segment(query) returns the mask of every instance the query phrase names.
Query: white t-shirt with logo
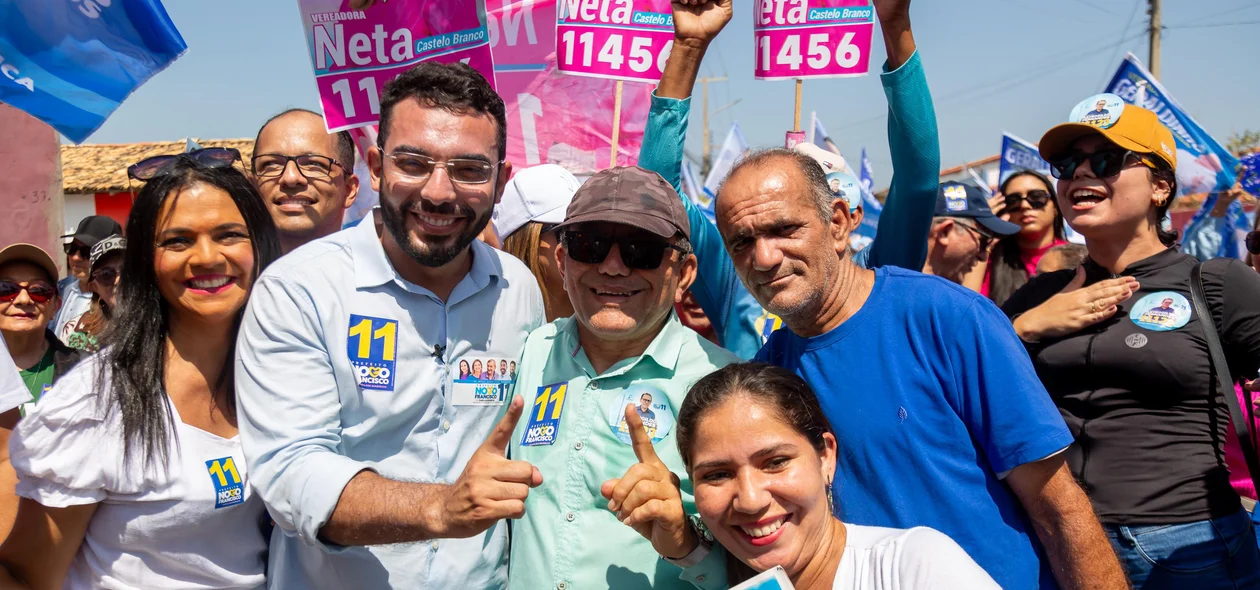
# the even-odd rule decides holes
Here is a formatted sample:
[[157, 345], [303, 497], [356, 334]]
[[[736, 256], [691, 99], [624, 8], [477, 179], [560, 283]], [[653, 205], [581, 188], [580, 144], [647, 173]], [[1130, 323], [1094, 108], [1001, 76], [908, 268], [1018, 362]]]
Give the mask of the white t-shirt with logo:
[[250, 490], [239, 438], [226, 439], [187, 425], [174, 413], [169, 459], [164, 466], [144, 468], [142, 457], [136, 456], [130, 465], [124, 464], [122, 429], [117, 411], [106, 412], [106, 394], [95, 386], [99, 356], [89, 358], [61, 379], [16, 427], [10, 442], [11, 459], [19, 478], [16, 494], [50, 507], [98, 504], [63, 587], [138, 590], [189, 589], [262, 589], [267, 543], [262, 531], [266, 508]]
[[900, 529], [846, 524], [847, 537], [845, 550], [838, 567], [833, 585], [833, 590], [885, 590], [966, 589], [971, 590], [1000, 589], [996, 582], [955, 542], [945, 534], [927, 527]]

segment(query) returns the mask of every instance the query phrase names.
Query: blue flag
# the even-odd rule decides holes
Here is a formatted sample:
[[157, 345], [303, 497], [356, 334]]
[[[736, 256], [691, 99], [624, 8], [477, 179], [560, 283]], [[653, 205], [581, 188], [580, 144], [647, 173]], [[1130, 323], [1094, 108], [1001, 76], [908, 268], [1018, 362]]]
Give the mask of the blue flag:
[[1137, 104], [1154, 112], [1163, 124], [1170, 129], [1176, 141], [1177, 157], [1177, 179], [1181, 194], [1192, 194], [1226, 190], [1234, 185], [1239, 161], [1213, 138], [1186, 112], [1157, 80], [1145, 69], [1134, 55], [1128, 54], [1105, 91], [1119, 96], [1128, 103]]
[[1260, 195], [1260, 153], [1254, 153], [1240, 159], [1241, 169], [1241, 188], [1254, 196]]
[[1003, 133], [999, 173], [999, 185], [1004, 182], [1012, 173], [1022, 170], [1032, 170], [1048, 177], [1050, 176], [1050, 165], [1040, 155], [1037, 147], [1033, 144], [1008, 133]]
[[0, 101], [20, 109], [50, 125], [76, 143], [82, 142], [102, 125], [107, 118], [133, 91], [184, 53], [187, 47], [159, 0], [0, 0]]
[[873, 195], [873, 168], [864, 147], [861, 154], [859, 182], [861, 189], [864, 216], [862, 222], [855, 231], [859, 236], [871, 239], [876, 235], [880, 216], [882, 212], [882, 206]]

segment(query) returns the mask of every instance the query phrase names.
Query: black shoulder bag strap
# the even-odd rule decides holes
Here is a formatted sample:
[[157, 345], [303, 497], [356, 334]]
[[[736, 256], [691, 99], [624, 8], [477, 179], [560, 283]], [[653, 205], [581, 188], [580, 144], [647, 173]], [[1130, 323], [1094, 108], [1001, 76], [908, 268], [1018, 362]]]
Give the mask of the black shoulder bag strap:
[[1204, 264], [1200, 263], [1194, 267], [1191, 289], [1194, 308], [1202, 326], [1209, 351], [1215, 380], [1220, 394], [1227, 403], [1233, 426], [1241, 447], [1254, 485], [1260, 491], [1260, 483], [1256, 482], [1260, 474], [1260, 464], [1257, 460], [1257, 452], [1251, 431], [1249, 418], [1251, 414], [1240, 407], [1236, 394], [1232, 387], [1232, 377], [1218, 335], [1214, 317], [1205, 299], [1202, 274]]

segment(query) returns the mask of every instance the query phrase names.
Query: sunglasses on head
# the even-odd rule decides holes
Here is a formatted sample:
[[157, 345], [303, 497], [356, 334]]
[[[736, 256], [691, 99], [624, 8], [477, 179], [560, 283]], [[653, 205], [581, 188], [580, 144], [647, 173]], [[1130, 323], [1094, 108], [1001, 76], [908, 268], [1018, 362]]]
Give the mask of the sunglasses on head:
[[13, 302], [24, 289], [32, 301], [38, 304], [46, 303], [57, 295], [57, 291], [52, 287], [42, 283], [20, 283], [4, 280], [0, 280], [0, 302]]
[[671, 249], [685, 254], [685, 250], [659, 237], [644, 235], [613, 237], [592, 232], [566, 231], [562, 237], [567, 256], [575, 261], [586, 264], [600, 264], [606, 259], [613, 245], [617, 245], [622, 262], [631, 269], [646, 270], [656, 270], [663, 262], [666, 250]]
[[1143, 164], [1152, 168], [1156, 167], [1143, 154], [1131, 151], [1116, 148], [1097, 151], [1091, 154], [1087, 154], [1077, 151], [1069, 153], [1050, 161], [1052, 175], [1057, 179], [1071, 179], [1079, 166], [1087, 161], [1094, 175], [1100, 178], [1112, 177], [1118, 175], [1124, 168], [1131, 157], [1139, 159]]
[[117, 280], [120, 275], [119, 271], [113, 268], [103, 268], [96, 271], [91, 274], [91, 280], [100, 284], [110, 286], [115, 285]]
[[208, 168], [224, 168], [231, 167], [235, 161], [241, 160], [241, 154], [237, 149], [216, 147], [214, 148], [204, 148], [181, 154], [156, 156], [145, 159], [129, 167], [127, 171], [129, 178], [141, 181], [148, 181], [168, 173], [182, 158]]
[[1260, 231], [1252, 231], [1245, 236], [1245, 244], [1248, 251], [1250, 253], [1254, 256], [1260, 256]]
[[1013, 210], [1017, 209], [1022, 201], [1027, 201], [1032, 208], [1039, 210], [1045, 208], [1051, 199], [1050, 192], [1043, 190], [1032, 190], [1025, 193], [1010, 193], [1004, 195], [1005, 207], [1006, 210]]

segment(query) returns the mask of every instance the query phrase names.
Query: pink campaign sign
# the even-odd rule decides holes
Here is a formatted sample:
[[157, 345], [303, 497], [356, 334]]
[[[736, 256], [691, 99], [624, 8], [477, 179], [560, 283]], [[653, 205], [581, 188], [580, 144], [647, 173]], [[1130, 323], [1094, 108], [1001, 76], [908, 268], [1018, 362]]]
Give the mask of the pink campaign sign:
[[765, 80], [861, 76], [868, 74], [875, 15], [869, 0], [761, 0], [753, 3], [754, 9], [755, 78]]
[[377, 3], [367, 10], [350, 10], [347, 0], [298, 0], [327, 126], [330, 132], [376, 124], [379, 119], [379, 95], [385, 84], [415, 64], [430, 60], [445, 63], [463, 61], [482, 73], [493, 85], [495, 81], [489, 34], [482, 17], [479, 0], [413, 0]]
[[673, 24], [670, 0], [559, 0], [556, 29], [558, 69], [566, 74], [645, 82], [658, 82], [673, 44]]
[[[507, 159], [518, 169], [545, 163], [559, 164], [577, 175], [588, 175], [610, 166], [615, 81], [604, 79], [561, 75], [557, 67], [557, 29], [550, 24], [557, 21], [557, 2], [553, 0], [487, 0], [487, 23], [494, 57], [498, 91], [506, 103], [508, 123]], [[636, 164], [650, 102], [652, 86], [646, 85], [629, 85], [624, 89], [617, 166]]]

